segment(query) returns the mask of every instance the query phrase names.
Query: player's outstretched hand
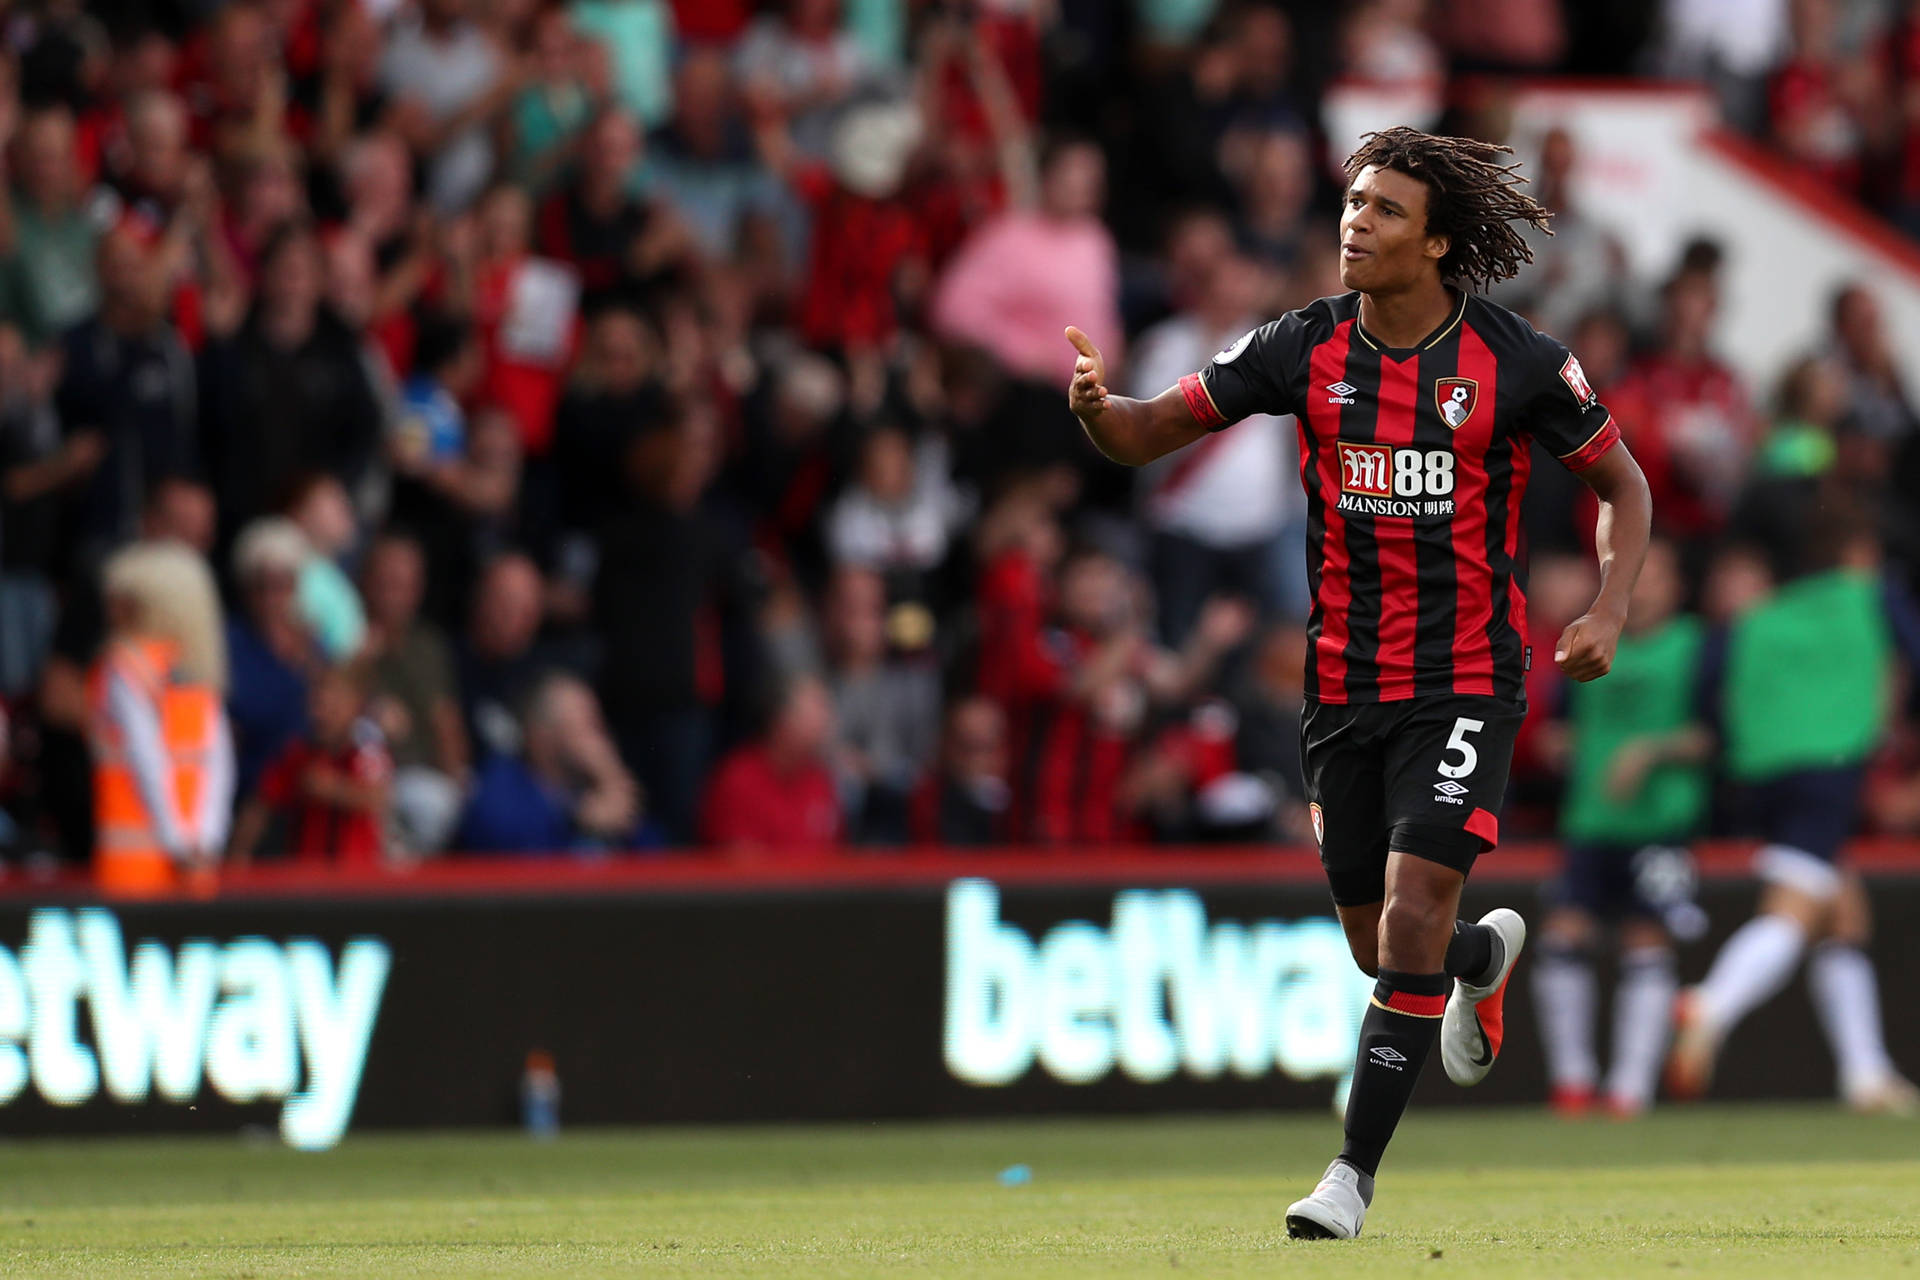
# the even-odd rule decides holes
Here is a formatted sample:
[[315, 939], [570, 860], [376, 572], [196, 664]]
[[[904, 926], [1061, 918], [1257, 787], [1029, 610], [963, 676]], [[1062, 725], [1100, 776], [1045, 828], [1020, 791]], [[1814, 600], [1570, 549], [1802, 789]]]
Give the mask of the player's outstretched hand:
[[1075, 326], [1065, 328], [1065, 336], [1079, 354], [1069, 389], [1069, 408], [1082, 419], [1095, 418], [1107, 408], [1106, 366], [1100, 352], [1087, 335]]
[[1554, 660], [1569, 678], [1583, 683], [1608, 674], [1617, 647], [1621, 626], [1619, 622], [1589, 613], [1578, 618], [1564, 630], [1555, 646]]

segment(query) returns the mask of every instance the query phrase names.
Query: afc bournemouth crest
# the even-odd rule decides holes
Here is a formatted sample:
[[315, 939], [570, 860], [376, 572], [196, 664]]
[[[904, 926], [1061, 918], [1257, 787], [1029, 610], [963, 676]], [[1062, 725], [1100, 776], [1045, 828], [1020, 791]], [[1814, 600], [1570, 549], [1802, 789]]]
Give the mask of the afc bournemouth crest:
[[1468, 421], [1477, 403], [1477, 381], [1469, 378], [1448, 377], [1435, 380], [1435, 392], [1437, 407], [1443, 420], [1450, 429], [1456, 430]]
[[1321, 805], [1316, 802], [1309, 804], [1309, 813], [1316, 844], [1324, 844], [1324, 817]]

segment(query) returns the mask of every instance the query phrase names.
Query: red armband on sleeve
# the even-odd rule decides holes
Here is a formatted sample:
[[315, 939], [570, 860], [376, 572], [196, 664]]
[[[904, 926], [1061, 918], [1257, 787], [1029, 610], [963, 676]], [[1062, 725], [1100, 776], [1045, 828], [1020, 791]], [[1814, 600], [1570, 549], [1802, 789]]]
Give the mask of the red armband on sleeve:
[[1182, 377], [1178, 384], [1187, 405], [1198, 423], [1210, 430], [1226, 425], [1226, 420], [1217, 408], [1205, 386], [1200, 374], [1192, 373]]
[[1616, 422], [1610, 415], [1605, 423], [1582, 445], [1570, 453], [1561, 456], [1559, 460], [1572, 472], [1579, 472], [1591, 466], [1620, 440], [1620, 432]]

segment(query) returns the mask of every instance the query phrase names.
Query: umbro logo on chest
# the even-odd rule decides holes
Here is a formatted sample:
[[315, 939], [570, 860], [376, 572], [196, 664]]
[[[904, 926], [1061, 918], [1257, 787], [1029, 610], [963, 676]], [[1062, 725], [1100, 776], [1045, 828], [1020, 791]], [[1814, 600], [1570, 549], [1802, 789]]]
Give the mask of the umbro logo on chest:
[[1326, 390], [1332, 393], [1327, 402], [1331, 404], [1351, 405], [1355, 404], [1354, 394], [1358, 389], [1342, 380], [1335, 383], [1327, 385]]

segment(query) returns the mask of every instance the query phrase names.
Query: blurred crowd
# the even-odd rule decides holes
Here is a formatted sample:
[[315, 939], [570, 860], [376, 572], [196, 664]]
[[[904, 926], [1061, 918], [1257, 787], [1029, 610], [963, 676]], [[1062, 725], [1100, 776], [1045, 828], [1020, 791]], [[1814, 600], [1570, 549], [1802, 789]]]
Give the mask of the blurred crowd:
[[[279, 859], [365, 864], [455, 851], [534, 853], [695, 845], [731, 850], [1308, 838], [1297, 746], [1307, 593], [1292, 424], [1258, 417], [1138, 474], [1099, 460], [1064, 407], [1069, 321], [1101, 343], [1122, 390], [1151, 396], [1268, 316], [1336, 291], [1337, 162], [1319, 129], [1321, 96], [1336, 78], [1387, 84], [1550, 72], [1686, 74], [1714, 84], [1732, 115], [1840, 188], [1903, 210], [1917, 96], [1901, 88], [1916, 49], [1910, 6], [1725, 0], [1585, 6], [1550, 0], [1377, 0], [1345, 6], [1202, 0], [51, 0], [0, 7], [0, 696], [0, 842], [18, 858], [82, 860], [112, 847], [175, 865]], [[1713, 350], [1720, 250], [1700, 241], [1648, 292], [1569, 195], [1580, 156], [1556, 134], [1534, 176], [1560, 232], [1500, 298], [1570, 341], [1654, 482], [1660, 524], [1680, 545], [1687, 606], [1722, 617], [1783, 571], [1795, 540], [1780, 493], [1849, 493], [1881, 510], [1891, 571], [1920, 565], [1920, 436], [1870, 288], [1835, 296], [1827, 339], [1768, 387], [1749, 387]], [[1550, 464], [1534, 470], [1532, 628], [1549, 637], [1589, 599], [1591, 503]], [[1523, 747], [1510, 832], [1547, 829], [1564, 755], [1548, 730]], [[1875, 797], [1882, 826], [1920, 830], [1920, 741], [1902, 741]], [[1499, 133], [1483, 97], [1441, 127]], [[1537, 665], [1535, 703], [1554, 707], [1551, 665]]]

